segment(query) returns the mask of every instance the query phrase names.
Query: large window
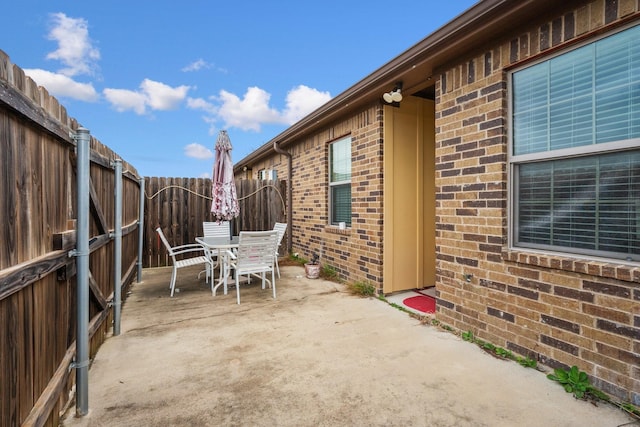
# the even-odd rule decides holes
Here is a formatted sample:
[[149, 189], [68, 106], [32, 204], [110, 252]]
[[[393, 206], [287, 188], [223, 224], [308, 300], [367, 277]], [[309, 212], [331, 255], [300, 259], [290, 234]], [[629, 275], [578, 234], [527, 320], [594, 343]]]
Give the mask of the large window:
[[347, 137], [332, 143], [329, 148], [329, 175], [330, 197], [330, 211], [329, 220], [331, 225], [337, 225], [343, 221], [347, 226], [351, 226], [351, 138]]
[[512, 208], [511, 225], [513, 246], [640, 261], [640, 42], [640, 26], [636, 26], [523, 69], [511, 73], [512, 98], [511, 102], [512, 124], [510, 167], [512, 179]]

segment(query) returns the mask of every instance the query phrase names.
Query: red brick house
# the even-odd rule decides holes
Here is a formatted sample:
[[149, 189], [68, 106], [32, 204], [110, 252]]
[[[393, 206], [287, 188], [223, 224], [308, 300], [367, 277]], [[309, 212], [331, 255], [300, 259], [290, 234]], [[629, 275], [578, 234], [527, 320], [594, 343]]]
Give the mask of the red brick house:
[[[316, 252], [347, 281], [368, 281], [384, 294], [435, 285], [438, 297], [437, 318], [443, 323], [553, 367], [580, 366], [601, 390], [640, 405], [640, 42], [640, 16], [638, 0], [553, 1], [545, 0], [484, 0], [348, 89], [236, 164], [236, 175], [254, 178], [274, 173], [292, 183], [289, 204], [292, 250], [308, 258]], [[386, 99], [400, 85], [402, 101], [387, 103]]]

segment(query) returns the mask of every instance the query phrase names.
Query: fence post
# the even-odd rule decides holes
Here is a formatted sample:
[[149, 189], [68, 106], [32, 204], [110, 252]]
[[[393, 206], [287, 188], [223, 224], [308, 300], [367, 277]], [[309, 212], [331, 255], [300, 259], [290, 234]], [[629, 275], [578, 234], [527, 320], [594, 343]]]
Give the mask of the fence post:
[[90, 172], [90, 133], [88, 129], [80, 127], [77, 131], [77, 224], [76, 262], [77, 266], [77, 327], [75, 368], [76, 372], [76, 415], [85, 416], [88, 412], [88, 377], [89, 355], [89, 336], [88, 332], [89, 314], [89, 206], [90, 198], [89, 194]]
[[138, 232], [138, 249], [137, 272], [137, 283], [141, 283], [142, 279], [143, 254], [144, 236], [144, 214], [145, 190], [145, 180], [142, 176], [139, 180], [139, 193], [140, 191], [139, 200], [139, 209]]
[[122, 159], [115, 159], [113, 163], [114, 169], [114, 181], [115, 185], [114, 194], [115, 201], [114, 240], [114, 332], [115, 337], [120, 334], [121, 301], [122, 263]]

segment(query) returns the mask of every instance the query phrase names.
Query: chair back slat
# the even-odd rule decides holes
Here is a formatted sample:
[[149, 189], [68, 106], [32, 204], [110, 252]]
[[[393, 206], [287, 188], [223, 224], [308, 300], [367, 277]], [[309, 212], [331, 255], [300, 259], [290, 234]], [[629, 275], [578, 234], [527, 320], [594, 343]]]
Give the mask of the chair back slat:
[[258, 268], [266, 266], [273, 268], [274, 262], [274, 253], [276, 247], [278, 236], [277, 232], [273, 230], [268, 231], [252, 232], [240, 231], [237, 258], [237, 265], [240, 270], [249, 270], [253, 268]]
[[279, 247], [282, 241], [287, 229], [287, 225], [286, 223], [282, 223], [276, 222], [274, 226], [274, 230], [278, 232], [278, 247]]
[[204, 237], [224, 237], [229, 238], [231, 237], [230, 228], [230, 221], [224, 221], [219, 223], [217, 222], [203, 222], [203, 229]]

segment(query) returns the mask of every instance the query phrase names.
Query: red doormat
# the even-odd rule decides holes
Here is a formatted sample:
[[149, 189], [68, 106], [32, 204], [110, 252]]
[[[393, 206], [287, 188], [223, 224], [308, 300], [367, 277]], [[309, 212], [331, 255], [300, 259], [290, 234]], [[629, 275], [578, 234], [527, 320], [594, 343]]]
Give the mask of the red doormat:
[[435, 313], [436, 309], [436, 300], [432, 297], [424, 295], [420, 295], [418, 296], [410, 297], [403, 300], [403, 304], [409, 307], [422, 312], [427, 313]]

